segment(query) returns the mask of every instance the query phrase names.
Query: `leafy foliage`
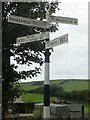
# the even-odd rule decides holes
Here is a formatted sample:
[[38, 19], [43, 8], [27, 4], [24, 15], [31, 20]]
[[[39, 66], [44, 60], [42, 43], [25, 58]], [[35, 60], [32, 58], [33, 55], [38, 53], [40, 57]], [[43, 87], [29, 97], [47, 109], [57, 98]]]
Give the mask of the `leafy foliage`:
[[[40, 74], [40, 68], [35, 67], [35, 69], [34, 70], [17, 72], [17, 66], [13, 65], [10, 64], [10, 57], [13, 56], [14, 56], [15, 59], [14, 60], [18, 63], [16, 64], [27, 65], [29, 66], [34, 63], [38, 63], [41, 66], [43, 63], [42, 53], [44, 50], [44, 46], [45, 41], [42, 41], [30, 43], [26, 44], [16, 45], [16, 38], [23, 36], [30, 35], [42, 32], [45, 32], [45, 30], [41, 28], [33, 27], [29, 27], [21, 25], [11, 23], [7, 22], [7, 16], [11, 14], [11, 15], [15, 15], [22, 16], [34, 19], [38, 19], [41, 20], [46, 19], [45, 12], [46, 14], [44, 7], [45, 9], [45, 2], [6, 2], [2, 2], [2, 39], [3, 37], [2, 46], [2, 57], [3, 65], [2, 70], [3, 74], [2, 76], [3, 80], [2, 85], [3, 83], [2, 93], [3, 91], [3, 114], [6, 110], [7, 112], [9, 108], [12, 109], [13, 102], [15, 98], [20, 95], [17, 88], [13, 87], [14, 83], [18, 82], [19, 79], [25, 79], [28, 77], [32, 78], [33, 77], [38, 75], [36, 74]], [[52, 8], [51, 6], [50, 14], [55, 13], [56, 8], [58, 7], [58, 3], [51, 3]], [[56, 31], [57, 29], [56, 25], [52, 25], [53, 31]]]

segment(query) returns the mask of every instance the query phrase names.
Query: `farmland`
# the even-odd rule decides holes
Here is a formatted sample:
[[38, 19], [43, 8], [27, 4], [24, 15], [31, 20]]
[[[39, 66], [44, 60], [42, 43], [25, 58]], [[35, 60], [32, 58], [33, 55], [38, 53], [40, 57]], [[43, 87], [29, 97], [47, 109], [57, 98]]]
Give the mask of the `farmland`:
[[[73, 91], [77, 91], [88, 90], [89, 88], [90, 81], [84, 80], [65, 80], [67, 81], [63, 80], [51, 80], [50, 83], [50, 85], [54, 85], [60, 87], [61, 87], [66, 91], [70, 92]], [[20, 83], [19, 86], [20, 84], [20, 89], [22, 90], [26, 90], [26, 91], [30, 90], [34, 90], [40, 87], [43, 87], [43, 81], [39, 81], [37, 82], [30, 82], [26, 83], [28, 82], [24, 83]]]
[[24, 94], [21, 96], [21, 100], [27, 102], [32, 102], [32, 101], [36, 103], [37, 102], [43, 102], [43, 98], [44, 100], [43, 95], [39, 94], [33, 94], [25, 93], [27, 94]]
[[[71, 102], [84, 104], [85, 106], [85, 112], [88, 112], [88, 104], [85, 98], [85, 100], [81, 100], [83, 99], [79, 97], [81, 97], [85, 95], [86, 94], [88, 93], [85, 92], [84, 94], [83, 91], [87, 91], [89, 90], [90, 81], [86, 80], [51, 80], [50, 83], [51, 89], [52, 91], [54, 89], [51, 88], [55, 87], [53, 88], [55, 89], [53, 93], [53, 91], [51, 93], [52, 96], [50, 97], [55, 96], [57, 95], [59, 98], [59, 95], [61, 99], [64, 100], [66, 99], [67, 100]], [[20, 90], [25, 91], [27, 91], [21, 96], [21, 100], [25, 102], [43, 102], [43, 86], [44, 82], [42, 81], [37, 81], [33, 82], [29, 82], [17, 84], [18, 85]], [[62, 97], [61, 96], [61, 95], [60, 91], [64, 92], [62, 93], [66, 95], [66, 93], [69, 93], [71, 94], [73, 99], [71, 100], [72, 99], [68, 97], [70, 97], [69, 94], [67, 94], [67, 98], [66, 96]], [[74, 101], [74, 96], [78, 96], [79, 99], [77, 99], [77, 97], [75, 99]], [[90, 112], [90, 108], [89, 106], [89, 110]], [[82, 96], [81, 95], [82, 93]]]

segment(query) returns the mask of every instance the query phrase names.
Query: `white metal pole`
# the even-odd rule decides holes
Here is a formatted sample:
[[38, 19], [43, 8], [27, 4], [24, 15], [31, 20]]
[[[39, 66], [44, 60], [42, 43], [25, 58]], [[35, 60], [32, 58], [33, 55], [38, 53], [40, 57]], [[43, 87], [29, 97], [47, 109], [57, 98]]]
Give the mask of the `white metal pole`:
[[50, 53], [48, 49], [46, 49], [45, 52], [45, 66], [44, 79], [44, 103], [43, 114], [43, 118], [50, 118], [50, 76], [49, 69], [50, 65], [49, 67], [50, 61], [49, 62]]
[[[44, 107], [43, 107], [43, 117], [44, 119], [50, 118], [50, 73], [49, 72], [50, 71], [50, 55], [51, 53], [49, 52], [49, 49], [47, 49], [45, 50], [45, 54], [44, 54], [45, 55], [45, 71], [44, 71]], [[50, 22], [48, 21], [49, 20], [49, 10], [50, 10], [50, 5], [48, 10], [45, 8], [46, 12], [48, 13], [46, 14], [46, 20], [47, 20], [47, 22]], [[50, 37], [50, 36], [49, 37]], [[50, 38], [49, 38], [50, 39]]]

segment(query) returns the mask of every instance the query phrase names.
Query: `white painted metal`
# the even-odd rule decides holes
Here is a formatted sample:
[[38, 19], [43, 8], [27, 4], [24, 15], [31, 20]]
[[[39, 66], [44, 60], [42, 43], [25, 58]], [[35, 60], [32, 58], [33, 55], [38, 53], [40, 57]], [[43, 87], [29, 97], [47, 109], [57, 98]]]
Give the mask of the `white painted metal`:
[[69, 24], [78, 25], [78, 19], [74, 18], [65, 17], [59, 16], [50, 16], [48, 20], [49, 22], [53, 22], [60, 23]]
[[49, 67], [50, 69], [49, 65], [50, 63], [49, 62], [45, 62], [45, 69], [44, 78], [45, 82], [44, 80], [44, 85], [50, 85], [50, 74]]
[[45, 47], [46, 49], [54, 47], [68, 42], [68, 34], [66, 34], [62, 36], [54, 39], [50, 41], [48, 41], [45, 43]]
[[[45, 68], [44, 72], [45, 70], [44, 77], [44, 86], [47, 85], [49, 85], [50, 88], [50, 77], [49, 79], [50, 73], [49, 74], [50, 65], [49, 67], [50, 62], [48, 61], [47, 63], [45, 60], [45, 65], [44, 70]], [[46, 120], [48, 118], [50, 118], [50, 105], [48, 106], [43, 106], [43, 118]], [[49, 25], [50, 25], [49, 20], [48, 22], [49, 16], [50, 15], [48, 15], [50, 11], [49, 12], [51, 5], [49, 3], [49, 8], [47, 10], [47, 3], [45, 8], [46, 12], [46, 20]], [[49, 100], [50, 98], [50, 93], [49, 95]], [[46, 55], [45, 57], [47, 57]], [[50, 36], [49, 35], [49, 37], [50, 37]], [[50, 39], [49, 38], [49, 40], [50, 40]], [[49, 51], [48, 50], [48, 52], [49, 52]], [[44, 94], [45, 96], [45, 93]]]
[[17, 38], [16, 43], [18, 44], [31, 42], [38, 41], [42, 40], [49, 39], [49, 32], [43, 32], [45, 33], [33, 34], [35, 35], [30, 35], [23, 37], [21, 37]]
[[49, 115], [50, 111], [50, 107], [48, 106], [44, 106], [43, 113], [43, 118], [48, 119], [46, 118], [50, 118], [50, 113]]
[[13, 23], [19, 24], [23, 25], [36, 27], [40, 28], [44, 28], [44, 29], [49, 27], [49, 24], [45, 21], [41, 21], [27, 18], [23, 17], [16, 16], [12, 15], [9, 15], [8, 18], [8, 22]]

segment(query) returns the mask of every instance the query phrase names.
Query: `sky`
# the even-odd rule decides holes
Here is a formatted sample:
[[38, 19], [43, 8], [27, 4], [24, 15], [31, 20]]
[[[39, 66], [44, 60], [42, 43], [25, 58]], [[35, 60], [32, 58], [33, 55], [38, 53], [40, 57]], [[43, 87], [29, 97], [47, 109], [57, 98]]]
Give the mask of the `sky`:
[[[77, 18], [78, 20], [78, 25], [64, 24], [59, 23], [58, 31], [54, 33], [50, 33], [50, 40], [54, 40], [53, 39], [61, 36], [65, 34], [68, 34], [68, 43], [63, 44], [53, 48], [55, 50], [51, 53], [50, 60], [50, 80], [55, 79], [88, 79], [88, 4], [89, 0], [57, 0], [62, 3], [59, 4], [59, 6], [60, 10], [57, 10], [55, 14], [52, 15], [58, 16], [69, 17], [73, 18]], [[41, 74], [36, 77], [32, 79], [27, 79], [27, 81], [37, 81], [44, 80], [44, 63], [42, 67], [41, 66], [42, 71]], [[20, 70], [24, 68], [24, 70], [29, 70], [30, 68], [31, 67], [24, 66], [24, 67], [20, 65], [18, 70]], [[22, 80], [22, 82], [27, 82], [23, 80]]]

